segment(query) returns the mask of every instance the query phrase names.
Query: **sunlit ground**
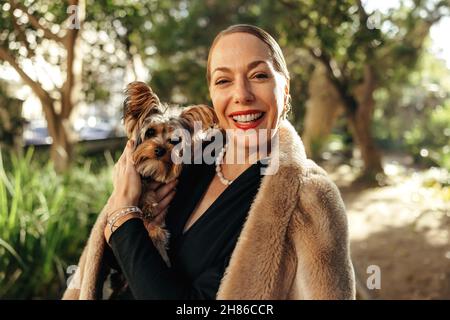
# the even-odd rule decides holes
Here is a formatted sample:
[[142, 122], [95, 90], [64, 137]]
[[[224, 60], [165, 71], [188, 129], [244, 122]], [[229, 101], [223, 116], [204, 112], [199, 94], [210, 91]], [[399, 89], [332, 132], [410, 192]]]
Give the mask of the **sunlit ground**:
[[445, 170], [434, 168], [422, 171], [406, 167], [394, 158], [385, 157], [385, 170], [388, 176], [388, 186], [373, 188], [364, 188], [348, 184], [354, 177], [354, 171], [344, 164], [329, 173], [340, 187], [346, 205], [349, 223], [352, 257], [360, 282], [364, 285], [369, 275], [366, 271], [369, 265], [378, 265], [381, 270], [381, 289], [370, 290], [366, 292], [371, 298], [392, 299], [450, 299], [450, 187], [442, 184], [449, 176]]

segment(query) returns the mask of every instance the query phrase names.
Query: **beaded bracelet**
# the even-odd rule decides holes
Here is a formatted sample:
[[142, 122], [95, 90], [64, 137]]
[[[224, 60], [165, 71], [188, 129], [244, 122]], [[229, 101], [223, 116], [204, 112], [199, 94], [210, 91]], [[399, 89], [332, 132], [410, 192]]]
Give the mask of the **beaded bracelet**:
[[[111, 235], [114, 231], [113, 228], [118, 219], [119, 219], [129, 214], [133, 214], [137, 213], [139, 217], [143, 217], [143, 213], [141, 209], [135, 206], [126, 206], [128, 207], [124, 207], [117, 209], [111, 213], [110, 218], [107, 219], [107, 222], [110, 226]], [[116, 213], [115, 214], [116, 211], [120, 211]]]

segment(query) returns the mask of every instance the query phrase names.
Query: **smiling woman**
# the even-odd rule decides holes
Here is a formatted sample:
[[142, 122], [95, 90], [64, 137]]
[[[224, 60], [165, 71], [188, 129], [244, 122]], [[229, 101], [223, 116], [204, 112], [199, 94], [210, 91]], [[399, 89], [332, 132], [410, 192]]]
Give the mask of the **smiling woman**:
[[[130, 296], [137, 299], [353, 299], [355, 294], [353, 266], [350, 259], [346, 213], [339, 192], [323, 170], [306, 157], [302, 141], [285, 116], [289, 109], [289, 76], [280, 47], [268, 33], [258, 27], [247, 25], [234, 25], [218, 34], [210, 49], [207, 70], [208, 85], [219, 127], [227, 131], [226, 143], [217, 156], [214, 164], [205, 163], [184, 165], [175, 194], [166, 215], [166, 225], [171, 235], [168, 253], [172, 266], [167, 266], [150, 240], [140, 218], [131, 215], [118, 222], [114, 233], [105, 233], [118, 264], [128, 282]], [[137, 205], [141, 190], [139, 177], [132, 161], [122, 160], [115, 167], [115, 190], [105, 210], [113, 212], [121, 209], [117, 204], [128, 207]], [[86, 255], [96, 256], [95, 248], [105, 244], [93, 235], [80, 261], [80, 267], [74, 278], [81, 279], [79, 289], [67, 290], [65, 298], [93, 299], [99, 297], [98, 284], [101, 258], [86, 265]], [[255, 140], [258, 146], [269, 143], [275, 147], [270, 150], [267, 170], [262, 158], [250, 157], [250, 152], [246, 152], [242, 162], [236, 162], [234, 155], [250, 149], [248, 144], [236, 143], [234, 132], [259, 132], [270, 131], [263, 140]], [[173, 195], [173, 184], [158, 184], [155, 190], [159, 202]], [[121, 159], [131, 159], [132, 148], [127, 147]]]
[[288, 111], [289, 87], [289, 74], [281, 50], [272, 37], [260, 38], [251, 33], [239, 31], [238, 27], [231, 32], [223, 32], [215, 40], [209, 53], [207, 68], [207, 78], [212, 101], [221, 126], [226, 129], [276, 129], [281, 118], [280, 114]]

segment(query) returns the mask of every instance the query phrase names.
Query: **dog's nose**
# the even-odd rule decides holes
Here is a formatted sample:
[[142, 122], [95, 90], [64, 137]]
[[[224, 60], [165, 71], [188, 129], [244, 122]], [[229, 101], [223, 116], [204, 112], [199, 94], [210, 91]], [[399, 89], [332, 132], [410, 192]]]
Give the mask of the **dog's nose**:
[[166, 149], [165, 149], [161, 147], [156, 147], [154, 151], [156, 156], [157, 158], [158, 156], [158, 158], [163, 156], [166, 152]]

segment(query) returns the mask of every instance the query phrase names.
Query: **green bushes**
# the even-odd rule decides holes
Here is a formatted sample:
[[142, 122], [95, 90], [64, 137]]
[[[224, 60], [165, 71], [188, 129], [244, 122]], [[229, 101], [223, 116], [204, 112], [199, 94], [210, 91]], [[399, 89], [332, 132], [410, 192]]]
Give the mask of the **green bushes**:
[[59, 298], [66, 285], [66, 266], [77, 264], [79, 256], [88, 236], [91, 227], [112, 189], [111, 175], [112, 161], [110, 156], [107, 166], [94, 173], [88, 160], [84, 165], [75, 166], [66, 175], [56, 175], [50, 162], [44, 165], [33, 159], [33, 149], [29, 149], [24, 157], [19, 157], [6, 154], [0, 150], [0, 298], [23, 299], [38, 299]]

